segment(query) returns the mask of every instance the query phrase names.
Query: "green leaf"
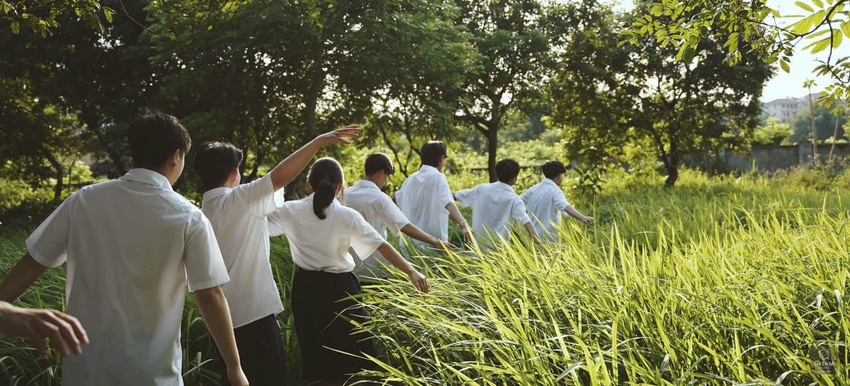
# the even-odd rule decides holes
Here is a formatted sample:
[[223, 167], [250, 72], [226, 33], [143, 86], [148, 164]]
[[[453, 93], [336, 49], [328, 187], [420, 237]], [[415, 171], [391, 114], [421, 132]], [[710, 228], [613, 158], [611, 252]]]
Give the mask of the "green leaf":
[[842, 23], [841, 22], [841, 27], [840, 27], [843, 33], [846, 37], [850, 38], [850, 21], [846, 21]]
[[780, 62], [780, 66], [783, 71], [787, 73], [790, 73], [790, 66], [788, 62], [784, 60], [781, 60]]
[[798, 1], [794, 3], [800, 8], [807, 11], [808, 12], [814, 12], [814, 10], [812, 7], [807, 4], [800, 1]]
[[815, 5], [819, 8], [823, 8], [823, 2], [820, 0], [812, 0]]
[[103, 10], [104, 15], [107, 22], [111, 24], [112, 22], [113, 24], [113, 14], [112, 10], [106, 7], [104, 7]]
[[16, 21], [15, 21], [10, 24], [10, 28], [11, 28], [13, 34], [18, 34], [20, 31], [20, 23]]

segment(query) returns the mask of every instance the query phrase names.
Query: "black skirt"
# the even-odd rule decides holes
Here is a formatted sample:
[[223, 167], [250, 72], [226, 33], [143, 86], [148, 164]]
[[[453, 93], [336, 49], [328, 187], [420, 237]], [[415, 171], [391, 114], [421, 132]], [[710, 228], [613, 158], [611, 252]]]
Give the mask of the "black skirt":
[[292, 291], [292, 308], [302, 361], [303, 379], [309, 381], [321, 380], [332, 381], [344, 381], [354, 373], [375, 367], [371, 361], [361, 358], [366, 354], [374, 356], [375, 350], [369, 334], [357, 330], [351, 321], [362, 323], [365, 319], [365, 311], [349, 296], [361, 293], [361, 286], [356, 276], [352, 273], [334, 273], [304, 270], [299, 268], [295, 274]]

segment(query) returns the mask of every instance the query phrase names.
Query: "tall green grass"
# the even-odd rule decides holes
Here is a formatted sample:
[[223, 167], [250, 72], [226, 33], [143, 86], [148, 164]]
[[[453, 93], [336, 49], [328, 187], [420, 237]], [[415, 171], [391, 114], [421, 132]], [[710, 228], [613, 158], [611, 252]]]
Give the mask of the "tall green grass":
[[690, 174], [676, 190], [641, 186], [596, 197], [589, 211], [601, 221], [592, 228], [569, 222], [560, 229], [561, 242], [533, 250], [517, 239], [492, 251], [452, 253], [429, 263], [432, 293], [422, 297], [406, 286], [382, 286], [364, 297], [373, 318], [367, 328], [377, 336], [384, 353], [377, 359], [386, 378], [405, 384], [536, 384], [547, 385], [572, 384], [850, 384], [846, 346], [850, 323], [847, 313], [849, 265], [847, 194], [813, 190], [797, 186], [776, 186], [766, 179], [706, 179]]
[[[685, 170], [676, 189], [661, 189], [660, 181], [613, 179], [602, 195], [570, 197], [578, 209], [598, 219], [595, 226], [566, 222], [560, 230], [561, 243], [534, 249], [522, 236], [491, 251], [465, 250], [440, 257], [415, 257], [415, 261], [430, 279], [432, 293], [420, 296], [402, 278], [369, 288], [362, 298], [372, 318], [364, 327], [376, 335], [379, 371], [375, 376], [400, 384], [553, 384], [611, 385], [616, 384], [850, 384], [846, 345], [850, 327], [846, 307], [848, 299], [848, 193], [833, 186], [810, 186], [801, 175], [768, 178], [756, 175], [711, 178]], [[0, 384], [59, 384], [61, 359], [41, 357], [22, 340], [0, 338]], [[189, 294], [183, 324], [184, 378], [189, 385], [209, 384], [216, 376], [213, 344]], [[300, 380], [298, 349], [288, 305], [292, 265], [284, 238], [273, 240], [272, 261], [287, 311], [280, 315], [291, 380]], [[51, 270], [19, 301], [22, 305], [63, 309], [64, 269]], [[23, 252], [27, 228], [0, 228], [0, 275], [5, 275]], [[457, 242], [460, 234], [453, 228], [452, 237]]]

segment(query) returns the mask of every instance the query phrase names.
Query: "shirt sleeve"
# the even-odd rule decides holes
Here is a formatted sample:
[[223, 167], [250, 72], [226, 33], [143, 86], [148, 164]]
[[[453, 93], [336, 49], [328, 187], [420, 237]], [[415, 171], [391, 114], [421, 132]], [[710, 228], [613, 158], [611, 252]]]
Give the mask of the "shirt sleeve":
[[282, 235], [286, 233], [286, 226], [288, 206], [285, 204], [266, 216], [269, 229], [269, 234], [273, 237]]
[[184, 259], [190, 292], [211, 288], [227, 283], [230, 279], [213, 230], [211, 225], [204, 215], [199, 211], [192, 216], [189, 222], [185, 240]]
[[469, 207], [473, 205], [476, 197], [477, 197], [477, 192], [476, 187], [474, 188], [462, 190], [455, 192], [454, 196], [458, 199], [460, 206], [465, 207]]
[[76, 193], [67, 199], [45, 219], [33, 233], [27, 238], [26, 243], [27, 250], [34, 260], [45, 267], [52, 268], [59, 266], [67, 260], [67, 251], [71, 220], [72, 216], [71, 213], [74, 202], [76, 198]]
[[530, 222], [531, 220], [526, 210], [526, 208], [521, 198], [516, 197], [512, 206], [511, 215], [512, 219], [520, 224], [525, 224]]
[[267, 215], [277, 209], [280, 203], [278, 202], [281, 197], [274, 189], [270, 174], [267, 174], [262, 177], [249, 183], [240, 185], [234, 188], [232, 193], [252, 214], [262, 217]]
[[390, 231], [395, 235], [398, 236], [401, 228], [411, 223], [409, 220], [404, 214], [399, 207], [395, 205], [387, 195], [386, 199], [382, 200], [383, 204], [382, 212], [385, 219], [385, 223]]
[[437, 185], [437, 196], [440, 201], [439, 203], [441, 208], [443, 208], [450, 203], [454, 202], [454, 198], [451, 191], [446, 178], [444, 174], [439, 174], [439, 181]]
[[364, 260], [373, 254], [385, 241], [381, 235], [357, 212], [353, 210], [350, 233], [350, 245], [357, 256]]
[[558, 189], [558, 191], [554, 192], [555, 194], [555, 206], [558, 211], [561, 212], [565, 211], [571, 204], [567, 201], [563, 192]]

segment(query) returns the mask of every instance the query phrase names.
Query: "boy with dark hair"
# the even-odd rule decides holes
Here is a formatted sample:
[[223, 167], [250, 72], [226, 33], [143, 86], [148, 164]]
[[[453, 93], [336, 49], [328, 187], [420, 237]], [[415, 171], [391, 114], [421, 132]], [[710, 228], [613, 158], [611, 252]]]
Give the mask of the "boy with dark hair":
[[503, 159], [496, 164], [496, 173], [499, 181], [480, 185], [473, 188], [456, 192], [454, 196], [462, 206], [473, 207], [473, 231], [488, 244], [500, 238], [508, 238], [512, 221], [523, 225], [535, 241], [539, 241], [538, 236], [527, 213], [524, 204], [513, 188], [516, 182], [521, 167], [514, 159]]
[[234, 339], [228, 305], [220, 286], [230, 281], [211, 226], [200, 210], [171, 189], [182, 173], [186, 153], [192, 144], [188, 133], [174, 116], [151, 111], [129, 124], [128, 140], [136, 167], [119, 179], [84, 187], [64, 201], [32, 234], [26, 241], [28, 251], [0, 285], [0, 301], [11, 301], [19, 296], [50, 267], [56, 267], [67, 261], [66, 302], [68, 313], [77, 318], [92, 340], [79, 356], [66, 358], [63, 364], [63, 383], [73, 385], [182, 385], [180, 330], [186, 283], [194, 294], [209, 331], [223, 355], [227, 370], [227, 378], [233, 385], [247, 385]]
[[447, 156], [446, 145], [439, 141], [430, 141], [422, 146], [420, 153], [422, 166], [420, 170], [410, 175], [402, 184], [395, 197], [399, 207], [412, 224], [443, 242], [448, 242], [448, 219], [449, 215], [461, 226], [465, 241], [471, 241], [470, 229], [455, 203], [446, 178], [442, 172]]
[[593, 223], [594, 219], [579, 212], [567, 201], [563, 192], [560, 188], [566, 169], [563, 163], [559, 161], [549, 161], [542, 166], [542, 171], [545, 177], [541, 182], [533, 186], [521, 196], [531, 216], [535, 219], [534, 224], [536, 231], [548, 240], [553, 241], [556, 237], [558, 227], [561, 221], [561, 216], [572, 216], [585, 223]]
[[[412, 238], [430, 245], [436, 249], [456, 248], [451, 243], [444, 243], [438, 239], [426, 233], [410, 222], [388, 195], [380, 191], [394, 172], [394, 165], [388, 156], [383, 153], [373, 153], [368, 156], [364, 164], [365, 178], [359, 181], [345, 191], [345, 205], [359, 212], [378, 232], [386, 240], [386, 233], [387, 229], [397, 236], [400, 232]], [[353, 272], [359, 277], [386, 277], [386, 271], [380, 268], [388, 264], [379, 253], [373, 253], [371, 259], [354, 259], [361, 262]]]
[[204, 187], [202, 210], [212, 224], [232, 281], [223, 286], [224, 294], [231, 302], [231, 315], [237, 344], [245, 372], [252, 385], [280, 385], [286, 382], [286, 364], [280, 330], [276, 315], [284, 310], [277, 284], [274, 279], [270, 259], [269, 225], [266, 217], [277, 209], [276, 195], [302, 171], [320, 148], [334, 144], [350, 142], [360, 130], [356, 125], [320, 135], [281, 162], [263, 177], [246, 184], [240, 184], [241, 176], [239, 168], [243, 158], [242, 151], [229, 143], [209, 142], [202, 144], [194, 157], [194, 166]]

